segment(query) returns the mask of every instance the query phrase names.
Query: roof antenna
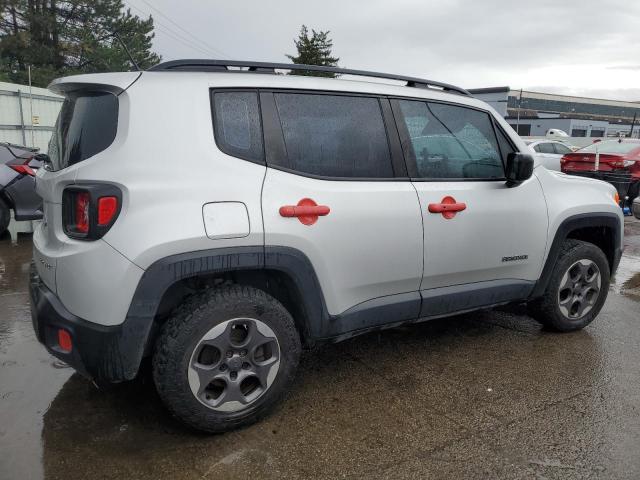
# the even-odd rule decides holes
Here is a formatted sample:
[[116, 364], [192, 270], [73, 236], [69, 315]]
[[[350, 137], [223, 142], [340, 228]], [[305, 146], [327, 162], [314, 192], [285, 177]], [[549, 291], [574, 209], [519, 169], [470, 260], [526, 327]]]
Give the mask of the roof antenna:
[[137, 71], [141, 71], [140, 67], [138, 65], [135, 61], [131, 53], [119, 35], [117, 31], [114, 31], [112, 34], [120, 43], [124, 49], [134, 67], [135, 67]]

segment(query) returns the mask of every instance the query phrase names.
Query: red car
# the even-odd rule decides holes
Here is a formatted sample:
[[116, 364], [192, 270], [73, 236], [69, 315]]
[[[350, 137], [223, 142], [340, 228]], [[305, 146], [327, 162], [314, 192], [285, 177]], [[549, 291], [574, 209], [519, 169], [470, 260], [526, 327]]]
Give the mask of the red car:
[[640, 140], [634, 139], [617, 139], [615, 140], [607, 140], [595, 143], [574, 152], [566, 154], [561, 158], [561, 171], [565, 173], [595, 178], [607, 181], [617, 188], [621, 199], [625, 205], [629, 205], [640, 194]]

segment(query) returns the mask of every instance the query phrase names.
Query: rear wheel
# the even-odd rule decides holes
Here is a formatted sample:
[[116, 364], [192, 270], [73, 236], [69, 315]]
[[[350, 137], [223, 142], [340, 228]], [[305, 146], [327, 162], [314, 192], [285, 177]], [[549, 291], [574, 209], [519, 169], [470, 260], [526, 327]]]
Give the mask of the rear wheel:
[[299, 337], [291, 316], [279, 302], [262, 291], [250, 287], [233, 286], [208, 291], [187, 300], [166, 323], [158, 340], [153, 360], [153, 374], [157, 389], [164, 403], [179, 419], [194, 428], [210, 432], [225, 431], [252, 423], [267, 413], [284, 395], [293, 381], [301, 349]]
[[4, 234], [8, 227], [10, 222], [10, 210], [7, 204], [0, 198], [0, 235]]
[[533, 317], [547, 327], [557, 331], [566, 332], [581, 329], [593, 321], [600, 311], [607, 297], [610, 279], [609, 267], [608, 262], [603, 252], [596, 246], [590, 243], [576, 240], [567, 240], [563, 245], [546, 290], [541, 298], [531, 304], [529, 309]]

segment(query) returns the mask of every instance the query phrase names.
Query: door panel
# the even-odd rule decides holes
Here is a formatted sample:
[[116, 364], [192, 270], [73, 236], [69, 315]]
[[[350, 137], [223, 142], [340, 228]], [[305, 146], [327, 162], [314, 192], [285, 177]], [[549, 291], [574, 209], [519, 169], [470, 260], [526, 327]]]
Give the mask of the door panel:
[[[428, 101], [394, 100], [392, 104], [409, 172], [418, 193], [424, 228], [424, 272], [421, 286], [424, 307], [426, 300], [438, 297], [440, 293], [426, 290], [483, 282], [493, 282], [490, 286], [478, 284], [470, 289], [484, 289], [486, 293], [469, 302], [469, 308], [480, 306], [477, 302], [499, 303], [525, 288], [524, 282], [536, 280], [541, 270], [546, 243], [548, 222], [546, 204], [541, 186], [535, 176], [513, 189], [506, 186], [504, 167], [508, 153], [514, 149], [506, 134], [498, 129], [488, 112], [469, 106]], [[467, 289], [447, 291], [438, 310], [451, 311], [461, 310], [452, 299], [466, 295]], [[516, 288], [509, 286], [512, 281]]]
[[[508, 188], [503, 181], [485, 182], [414, 182], [417, 189], [424, 218], [425, 271], [421, 289], [426, 289], [499, 279], [536, 280], [540, 272], [546, 245], [547, 227], [547, 210], [540, 185], [535, 177], [516, 187]], [[457, 202], [466, 204], [465, 210], [456, 213], [454, 217], [447, 219], [441, 214], [429, 212], [429, 204], [441, 202], [445, 196], [453, 197]]]
[[[390, 312], [391, 296], [413, 292], [416, 299], [423, 269], [422, 220], [416, 192], [408, 178], [397, 178], [406, 174], [399, 142], [388, 101], [371, 96], [294, 91], [261, 92], [261, 106], [265, 137], [265, 150], [268, 166], [262, 193], [265, 245], [293, 247], [308, 257], [317, 275], [332, 322], [325, 333], [335, 334], [397, 320]], [[398, 296], [398, 302], [407, 303], [407, 296]], [[344, 318], [336, 317], [357, 306]], [[365, 310], [376, 311], [375, 315], [365, 314]], [[418, 315], [419, 300], [413, 311]], [[406, 317], [407, 307], [400, 313]]]
[[[329, 313], [337, 315], [358, 304], [375, 298], [418, 290], [422, 275], [422, 232], [421, 215], [414, 188], [409, 181], [336, 181], [316, 179], [268, 168], [263, 189], [262, 201], [265, 233], [265, 244], [292, 247], [304, 253], [310, 260], [318, 277]], [[317, 205], [328, 206], [330, 210], [327, 215], [318, 217], [310, 226], [302, 222], [303, 218], [281, 216], [280, 207], [297, 205], [304, 198], [313, 200]]]

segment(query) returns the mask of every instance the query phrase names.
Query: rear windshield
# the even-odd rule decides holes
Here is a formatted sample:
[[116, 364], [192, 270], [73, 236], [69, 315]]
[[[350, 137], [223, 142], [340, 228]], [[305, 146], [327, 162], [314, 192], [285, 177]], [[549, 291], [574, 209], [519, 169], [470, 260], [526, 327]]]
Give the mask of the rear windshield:
[[82, 92], [69, 94], [65, 99], [58, 117], [53, 135], [50, 140], [48, 152], [52, 165], [52, 170], [60, 170], [89, 158], [107, 148], [113, 141], [116, 135], [118, 118], [118, 100], [116, 96], [110, 93], [100, 92]]
[[580, 150], [580, 153], [595, 153], [597, 152], [605, 154], [625, 154], [630, 152], [633, 150], [640, 148], [640, 143], [630, 142], [620, 142], [616, 140], [614, 141], [605, 141], [592, 144]]

